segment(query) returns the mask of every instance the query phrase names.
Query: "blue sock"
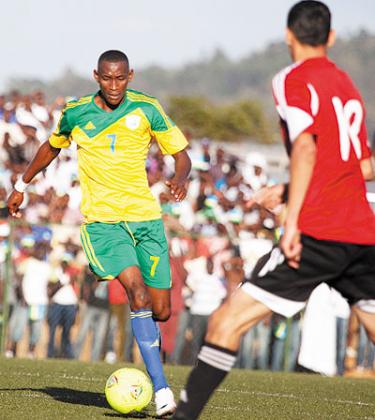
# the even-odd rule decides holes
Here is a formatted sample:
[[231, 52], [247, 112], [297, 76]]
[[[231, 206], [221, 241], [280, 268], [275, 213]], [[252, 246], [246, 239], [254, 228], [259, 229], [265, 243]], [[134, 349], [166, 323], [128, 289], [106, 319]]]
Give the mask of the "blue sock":
[[133, 333], [141, 352], [148, 373], [152, 381], [155, 392], [163, 388], [168, 387], [163, 371], [162, 364], [160, 358], [160, 351], [159, 347], [160, 343], [160, 332], [158, 327], [152, 316], [152, 311], [148, 309], [142, 309], [140, 310], [131, 312], [131, 322]]

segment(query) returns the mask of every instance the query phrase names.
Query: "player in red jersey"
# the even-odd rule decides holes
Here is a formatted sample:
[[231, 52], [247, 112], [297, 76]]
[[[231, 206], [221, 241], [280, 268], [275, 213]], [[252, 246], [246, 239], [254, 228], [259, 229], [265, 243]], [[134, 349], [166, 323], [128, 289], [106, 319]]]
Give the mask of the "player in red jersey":
[[[196, 419], [211, 395], [234, 365], [241, 337], [245, 332], [272, 311], [289, 317], [301, 310], [315, 287], [324, 281], [337, 290], [349, 301], [371, 338], [375, 342], [375, 216], [366, 199], [365, 180], [374, 176], [364, 119], [365, 113], [361, 97], [348, 76], [326, 57], [327, 48], [334, 43], [334, 34], [330, 27], [330, 12], [326, 5], [318, 1], [307, 0], [298, 3], [289, 11], [286, 38], [294, 64], [279, 72], [273, 80], [273, 91], [290, 158], [290, 177], [284, 233], [279, 245], [259, 260], [250, 280], [242, 284], [210, 318], [207, 334], [196, 364], [181, 395], [174, 419]], [[262, 191], [255, 197], [256, 201], [271, 209], [281, 202], [285, 187], [280, 185]]]

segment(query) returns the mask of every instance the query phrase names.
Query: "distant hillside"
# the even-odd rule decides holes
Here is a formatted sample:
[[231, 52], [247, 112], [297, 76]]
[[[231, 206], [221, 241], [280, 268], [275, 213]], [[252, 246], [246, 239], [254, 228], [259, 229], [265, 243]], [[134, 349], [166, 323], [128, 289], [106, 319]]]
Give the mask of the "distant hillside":
[[[190, 64], [177, 71], [169, 71], [158, 67], [148, 68], [138, 73], [134, 83], [139, 88], [161, 97], [172, 95], [200, 95], [205, 96], [215, 101], [230, 101], [240, 98], [259, 99], [269, 111], [273, 112], [273, 106], [271, 94], [271, 80], [275, 73], [291, 62], [284, 42], [269, 45], [266, 49], [235, 62], [229, 60], [220, 50], [209, 60]], [[361, 91], [366, 102], [369, 128], [371, 132], [375, 129], [375, 78], [373, 72], [375, 68], [375, 35], [370, 35], [364, 31], [349, 39], [339, 39], [330, 52], [330, 57], [341, 67], [350, 74]]]
[[[269, 45], [266, 49], [248, 56], [238, 61], [230, 61], [222, 51], [217, 51], [210, 59], [185, 65], [184, 67], [176, 70], [169, 70], [161, 67], [153, 66], [137, 71], [132, 87], [149, 93], [156, 96], [165, 101], [171, 95], [203, 96], [215, 102], [232, 102], [239, 99], [260, 100], [269, 114], [274, 113], [273, 108], [270, 87], [272, 76], [280, 69], [290, 63], [286, 46], [281, 42]], [[349, 39], [339, 39], [329, 55], [344, 69], [349, 72], [360, 89], [367, 105], [369, 132], [375, 131], [375, 78], [373, 74], [375, 67], [375, 36], [365, 32], [361, 32]], [[79, 96], [96, 89], [94, 82], [80, 78], [69, 70], [60, 79], [48, 84], [38, 81], [14, 79], [10, 81], [9, 88], [17, 88], [21, 90], [30, 90], [36, 87], [40, 87], [46, 90], [51, 97], [59, 94]]]

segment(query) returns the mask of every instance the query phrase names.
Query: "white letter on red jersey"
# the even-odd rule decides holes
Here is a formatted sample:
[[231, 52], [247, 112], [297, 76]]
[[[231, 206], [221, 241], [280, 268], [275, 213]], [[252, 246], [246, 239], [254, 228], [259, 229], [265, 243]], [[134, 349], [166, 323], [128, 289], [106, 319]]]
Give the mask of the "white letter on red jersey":
[[347, 101], [344, 106], [341, 99], [337, 97], [333, 97], [332, 100], [336, 115], [339, 129], [340, 143], [340, 148], [341, 156], [344, 161], [348, 161], [350, 153], [350, 144], [352, 144], [355, 152], [358, 159], [361, 159], [362, 154], [361, 145], [359, 137], [363, 116], [363, 110], [360, 101], [353, 99]]

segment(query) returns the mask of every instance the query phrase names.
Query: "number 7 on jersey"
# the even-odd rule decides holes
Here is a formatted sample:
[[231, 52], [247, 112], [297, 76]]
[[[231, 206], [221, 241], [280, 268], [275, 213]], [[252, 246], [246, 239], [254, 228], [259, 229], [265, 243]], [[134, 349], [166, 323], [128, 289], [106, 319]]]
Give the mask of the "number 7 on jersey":
[[110, 147], [111, 152], [113, 153], [115, 152], [115, 148], [116, 136], [117, 138], [116, 134], [107, 134], [107, 138], [109, 138], [111, 140]]

